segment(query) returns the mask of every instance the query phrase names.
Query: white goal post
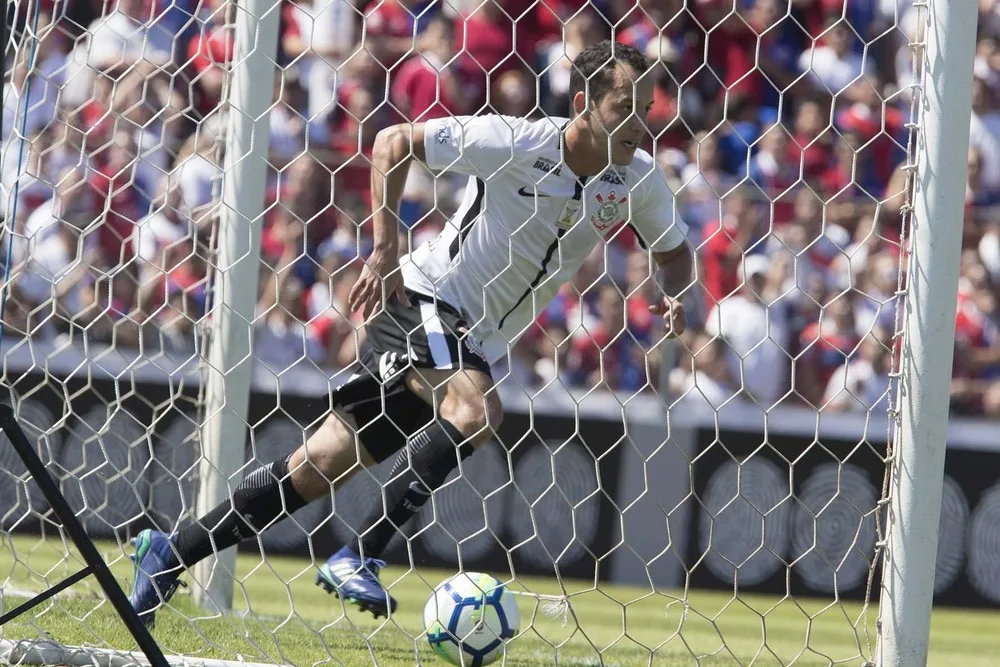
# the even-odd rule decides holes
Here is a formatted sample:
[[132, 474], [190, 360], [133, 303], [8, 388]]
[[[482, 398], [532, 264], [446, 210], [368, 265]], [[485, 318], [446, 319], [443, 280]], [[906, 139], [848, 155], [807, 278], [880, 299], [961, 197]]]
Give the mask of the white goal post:
[[916, 100], [920, 112], [915, 139], [915, 165], [910, 223], [911, 244], [903, 318], [901, 363], [890, 465], [883, 580], [879, 610], [878, 665], [897, 667], [926, 664], [937, 555], [953, 357], [947, 352], [954, 347], [956, 298], [958, 284], [969, 133], [970, 113], [963, 100], [972, 100], [972, 73], [978, 10], [974, 3], [931, 0], [922, 12], [923, 49], [917, 48], [917, 58], [923, 61], [922, 80]]
[[[205, 424], [196, 511], [201, 516], [230, 497], [242, 477], [245, 463], [244, 436], [247, 424], [253, 361], [253, 322], [256, 317], [257, 290], [270, 126], [271, 91], [276, 74], [272, 58], [266, 55], [277, 52], [279, 4], [260, 0], [249, 0], [236, 8], [235, 51], [231, 72], [228, 104], [224, 178], [219, 230], [219, 254], [216, 283], [219, 294], [206, 372], [208, 384], [204, 398]], [[195, 598], [204, 606], [219, 610], [231, 610], [237, 550], [230, 549], [197, 564], [194, 575], [201, 585], [194, 587]]]
[[[836, 92], [818, 122], [851, 152], [847, 177], [853, 186], [886, 130], [888, 109], [913, 100], [902, 122], [904, 183], [899, 230], [897, 291], [873, 297], [875, 315], [895, 307], [886, 395], [847, 415], [819, 402], [766, 405], [751, 394], [749, 375], [732, 378], [735, 393], [713, 404], [696, 382], [699, 352], [691, 339], [638, 342], [623, 280], [641, 253], [600, 251], [592, 283], [571, 285], [562, 342], [544, 332], [530, 343], [554, 359], [548, 378], [521, 383], [513, 361], [498, 372], [506, 429], [469, 459], [393, 542], [385, 579], [406, 592], [399, 617], [375, 624], [312, 587], [316, 571], [335, 546], [356, 538], [357, 520], [379, 496], [381, 467], [293, 515], [244, 549], [216, 553], [183, 576], [189, 584], [158, 617], [157, 637], [174, 664], [306, 664], [289, 643], [311, 646], [310, 663], [398, 665], [429, 661], [417, 614], [442, 572], [491, 567], [521, 597], [523, 625], [506, 658], [516, 663], [520, 641], [529, 647], [524, 664], [690, 664], [702, 660], [794, 662], [817, 649], [810, 637], [839, 624], [823, 641], [839, 650], [832, 661], [878, 667], [927, 665], [942, 549], [938, 539], [949, 441], [950, 399], [978, 12], [975, 0], [898, 0], [883, 34], [859, 35], [847, 19], [852, 0], [843, 0], [839, 18], [865, 55], [892, 38], [913, 49], [912, 81], [881, 95], [881, 134], [852, 145], [835, 125]], [[6, 40], [4, 119], [0, 214], [4, 214], [0, 251], [14, 253], [2, 286], [12, 311], [1, 340], [3, 377], [24, 428], [126, 589], [132, 577], [128, 539], [150, 525], [168, 532], [228, 500], [246, 472], [294, 449], [323, 421], [332, 389], [346, 378], [332, 351], [309, 357], [310, 326], [345, 327], [359, 341], [360, 323], [336, 309], [338, 284], [364, 258], [367, 209], [328, 191], [363, 187], [343, 174], [368, 170], [364, 123], [397, 102], [388, 82], [378, 95], [333, 96], [347, 74], [362, 80], [384, 64], [386, 44], [405, 42], [392, 24], [427, 27], [405, 9], [434, 3], [387, 0], [111, 0], [108, 12], [148, 12], [131, 24], [145, 38], [118, 34], [135, 59], [97, 66], [88, 60], [107, 24], [76, 25], [70, 1], [13, 0], [23, 26]], [[739, 255], [740, 267], [775, 234], [777, 211], [806, 189], [818, 207], [816, 235], [794, 250], [786, 236], [774, 244], [797, 264], [826, 237], [838, 193], [818, 194], [797, 165], [796, 183], [766, 191], [749, 177], [752, 152], [768, 142], [767, 126], [794, 144], [780, 89], [777, 117], [750, 141], [735, 171], [744, 178], [711, 193], [709, 156], [742, 107], [723, 89], [719, 125], [693, 134], [685, 149], [658, 153], [661, 168], [684, 162], [669, 179], [679, 201], [701, 186], [722, 227], [728, 204], [754, 190], [767, 232]], [[44, 501], [0, 437], [0, 615], [37, 592], [76, 561]], [[129, 664], [140, 659], [112, 627], [106, 601], [81, 585], [0, 631], [0, 664]], [[149, 215], [134, 221], [136, 256], [101, 266], [83, 249], [122, 215], [113, 174], [90, 180], [95, 153], [131, 155], [120, 167], [129, 188], [139, 189], [139, 171], [161, 172], [164, 191], [147, 192]], [[760, 46], [772, 27], [759, 32], [747, 73], [724, 82], [710, 69], [708, 42], [756, 2], [549, 2], [643, 13], [676, 6], [676, 18], [708, 33], [693, 70], [734, 90], [750, 77], [768, 78]], [[613, 335], [598, 339], [599, 307], [585, 313], [585, 296], [605, 289], [625, 311], [621, 338], [633, 338], [646, 384], [637, 391], [599, 386], [614, 371]], [[284, 39], [302, 49], [289, 59], [328, 69], [337, 122], [319, 129], [286, 99], [286, 85], [307, 96], [317, 83], [280, 60]], [[83, 225], [60, 218], [33, 228], [20, 206], [74, 201], [73, 177], [108, 188], [103, 209]], [[415, 167], [410, 184], [426, 207], [406, 231], [411, 242], [452, 211], [458, 183]], [[654, 57], [677, 112], [664, 131], [685, 131], [695, 74], [677, 76], [684, 62]], [[301, 358], [264, 359], [258, 337], [273, 310], [288, 314], [273, 328], [302, 344]], [[141, 237], [174, 206], [192, 230], [157, 243], [154, 259], [139, 255]], [[151, 53], [158, 29], [169, 22], [178, 35], [202, 30], [203, 45], [158, 61]], [[546, 0], [461, 0], [447, 7], [449, 22], [493, 2], [537, 11]], [[49, 230], [70, 228], [79, 256], [37, 253]], [[792, 396], [802, 344], [772, 340], [770, 328], [758, 344], [781, 348]], [[46, 70], [46, 36], [70, 32], [66, 70]], [[516, 77], [498, 77], [484, 99], [514, 109], [519, 96]], [[573, 385], [559, 371], [567, 356], [594, 353], [596, 367]], [[727, 614], [746, 610], [759, 637], [727, 639]], [[552, 11], [564, 44], [590, 29], [584, 19]], [[287, 290], [283, 277], [298, 272], [328, 289], [317, 297]], [[439, 73], [433, 106], [456, 94], [436, 53], [422, 56]], [[335, 219], [319, 260], [303, 238], [326, 217]], [[841, 354], [844, 375], [869, 338], [886, 347], [874, 324]], [[796, 0], [775, 0], [775, 20], [822, 33], [829, 28], [798, 25]], [[171, 199], [172, 183], [185, 180], [203, 218]], [[310, 220], [297, 218], [311, 187], [330, 196]], [[94, 96], [75, 97], [76, 68], [95, 71]], [[769, 622], [791, 607], [798, 625], [784, 637]], [[332, 49], [328, 32], [353, 32], [354, 51]], [[695, 5], [712, 6], [720, 15], [717, 27], [699, 25]], [[874, 222], [893, 193], [864, 194]], [[182, 143], [163, 128], [182, 121], [198, 128]], [[723, 600], [708, 612], [691, 601], [708, 588]], [[976, 588], [977, 604], [1000, 602], [998, 585]], [[93, 303], [75, 313], [68, 303], [82, 284]], [[700, 331], [707, 339], [702, 360], [732, 341]], [[984, 449], [981, 425], [962, 422], [963, 435]], [[814, 297], [795, 274], [781, 285], [783, 291]], [[556, 57], [526, 87], [559, 77]], [[130, 290], [151, 309], [123, 306], [113, 298]], [[55, 31], [32, 23], [51, 13], [65, 21]], [[53, 99], [49, 122], [23, 131]], [[499, 8], [488, 19], [508, 25], [518, 18]], [[812, 317], [822, 320], [837, 297], [828, 295]], [[292, 16], [313, 27], [287, 37]], [[963, 532], [972, 509], [959, 488]], [[848, 257], [846, 294], [859, 289]], [[904, 8], [916, 9], [915, 26], [903, 27]], [[472, 51], [477, 29], [468, 27], [463, 49]], [[187, 262], [202, 265], [205, 274], [183, 274]], [[987, 487], [968, 493], [986, 507]], [[617, 635], [593, 628], [621, 622]], [[948, 583], [965, 570], [961, 554]], [[178, 90], [204, 94], [177, 102]], [[1000, 560], [987, 573], [1000, 583]], [[337, 145], [335, 131], [356, 132]]]

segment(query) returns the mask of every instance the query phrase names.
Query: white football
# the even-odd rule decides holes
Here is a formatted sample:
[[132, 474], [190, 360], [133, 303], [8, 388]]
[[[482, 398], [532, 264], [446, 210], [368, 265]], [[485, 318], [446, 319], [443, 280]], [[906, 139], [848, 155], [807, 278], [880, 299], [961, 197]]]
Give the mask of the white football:
[[440, 584], [431, 595], [424, 608], [424, 625], [429, 643], [436, 654], [451, 664], [466, 667], [478, 667], [493, 663], [502, 655], [505, 644], [518, 633], [520, 616], [515, 596], [497, 579], [489, 575], [478, 573], [461, 573]]

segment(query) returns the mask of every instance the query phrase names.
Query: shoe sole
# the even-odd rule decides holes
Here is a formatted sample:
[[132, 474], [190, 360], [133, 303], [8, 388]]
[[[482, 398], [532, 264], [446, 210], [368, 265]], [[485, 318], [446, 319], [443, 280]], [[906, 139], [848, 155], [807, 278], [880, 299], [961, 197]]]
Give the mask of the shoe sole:
[[368, 601], [362, 600], [353, 596], [342, 597], [337, 586], [330, 581], [326, 579], [324, 575], [321, 573], [317, 575], [316, 585], [322, 588], [328, 593], [342, 599], [346, 602], [355, 606], [364, 613], [371, 613], [376, 620], [382, 617], [388, 618], [388, 613], [386, 607]]

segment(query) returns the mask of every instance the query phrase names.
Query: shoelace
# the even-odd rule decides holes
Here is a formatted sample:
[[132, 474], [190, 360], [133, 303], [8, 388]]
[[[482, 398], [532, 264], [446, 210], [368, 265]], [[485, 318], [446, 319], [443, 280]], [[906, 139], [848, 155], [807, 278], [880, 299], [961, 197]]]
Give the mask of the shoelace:
[[[153, 583], [155, 588], [159, 589], [164, 602], [168, 602], [179, 587], [188, 588], [187, 583], [179, 579], [175, 579], [171, 584], [164, 588], [161, 588], [155, 584], [155, 578], [163, 573], [150, 574], [142, 570], [138, 562], [137, 555], [134, 554], [128, 557], [135, 564], [137, 569]], [[139, 573], [135, 574], [138, 578]]]
[[377, 577], [381, 569], [386, 567], [387, 565], [386, 561], [373, 558], [367, 558], [364, 562], [364, 570], [366, 570]]
[[174, 594], [179, 587], [187, 588], [188, 586], [186, 583], [178, 579], [177, 579], [162, 592], [163, 601], [168, 602]]

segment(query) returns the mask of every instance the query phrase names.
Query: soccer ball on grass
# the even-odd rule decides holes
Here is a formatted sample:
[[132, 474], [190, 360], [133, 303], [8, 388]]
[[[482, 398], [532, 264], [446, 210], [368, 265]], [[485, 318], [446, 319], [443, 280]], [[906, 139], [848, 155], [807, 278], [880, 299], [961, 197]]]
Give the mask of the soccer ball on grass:
[[518, 606], [513, 594], [496, 578], [482, 573], [461, 573], [440, 584], [431, 595], [424, 608], [424, 625], [429, 643], [436, 654], [451, 664], [466, 667], [479, 667], [493, 663], [502, 655], [505, 644], [517, 634], [520, 620]]

